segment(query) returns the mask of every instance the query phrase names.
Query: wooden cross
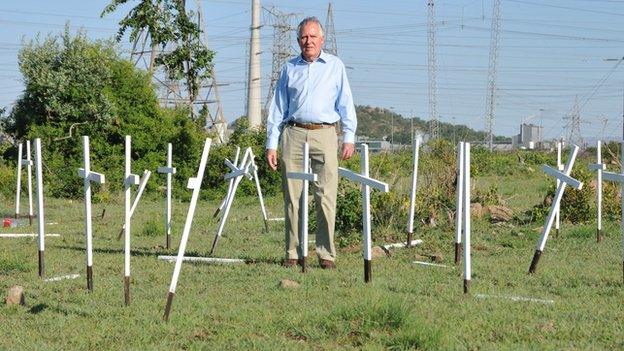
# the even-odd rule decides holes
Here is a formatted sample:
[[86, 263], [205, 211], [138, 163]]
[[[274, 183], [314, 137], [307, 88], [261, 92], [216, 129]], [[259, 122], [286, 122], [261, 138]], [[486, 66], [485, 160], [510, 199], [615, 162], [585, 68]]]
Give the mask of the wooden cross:
[[180, 272], [183, 261], [185, 250], [190, 232], [196, 206], [199, 196], [205, 169], [211, 144], [211, 139], [207, 138], [204, 145], [197, 174], [197, 176], [188, 179], [187, 188], [192, 190], [192, 195], [183, 230], [173, 273], [167, 298], [163, 319], [168, 322], [173, 299], [175, 294], [175, 293]]
[[166, 249], [170, 249], [171, 233], [171, 227], [172, 205], [172, 175], [176, 173], [176, 168], [172, 166], [172, 144], [168, 142], [167, 165], [157, 169], [158, 173], [166, 174], [166, 182], [167, 186], [166, 193], [165, 223], [166, 239]]
[[138, 175], [131, 173], [131, 137], [127, 134], [125, 137], [125, 157], [124, 180], [124, 206], [125, 210], [124, 225], [124, 301], [127, 307], [130, 303], [130, 241], [131, 229], [130, 231], [131, 223], [131, 186], [140, 184]]
[[91, 182], [95, 182], [99, 184], [105, 184], [105, 175], [100, 173], [92, 172], [90, 169], [90, 161], [89, 140], [89, 136], [83, 136], [83, 152], [84, 168], [78, 168], [78, 176], [84, 180], [85, 206], [85, 231], [87, 251], [86, 252], [87, 274], [87, 287], [89, 291], [93, 291], [93, 259], [92, 236], [91, 198]]
[[306, 262], [308, 254], [308, 191], [310, 181], [314, 182], [318, 180], [317, 174], [312, 173], [310, 168], [309, 149], [309, 143], [304, 143], [302, 172], [287, 172], [286, 174], [287, 178], [302, 180], [303, 181], [302, 192], [299, 209], [299, 224], [300, 238], [299, 243], [301, 255], [301, 264], [302, 272], [306, 272]]
[[601, 148], [602, 142], [598, 139], [596, 151], [597, 163], [588, 165], [591, 171], [596, 171], [597, 177], [596, 197], [597, 205], [597, 227], [596, 238], [597, 242], [601, 242], [602, 232], [602, 185], [603, 173], [606, 169], [606, 165], [602, 163]]
[[363, 248], [364, 270], [364, 279], [367, 283], [372, 281], [372, 266], [371, 268], [372, 252], [371, 223], [370, 216], [370, 187], [385, 192], [389, 192], [388, 184], [369, 177], [369, 169], [368, 148], [368, 144], [361, 144], [361, 175], [345, 168], [339, 167], [339, 175], [348, 179], [362, 184], [363, 212]]
[[544, 165], [542, 167], [543, 171], [547, 174], [557, 178], [560, 181], [555, 194], [546, 222], [539, 240], [529, 269], [529, 273], [533, 273], [536, 271], [537, 265], [542, 254], [555, 218], [555, 212], [559, 210], [560, 204], [566, 185], [568, 185], [576, 189], [581, 189], [583, 184], [570, 176], [575, 160], [579, 150], [579, 146], [573, 145], [572, 150], [563, 171]]
[[38, 237], [38, 276], [43, 278], [45, 274], [44, 253], [45, 249], [44, 206], [43, 185], [42, 168], [41, 140], [40, 138], [36, 138], [34, 142], [35, 150], [35, 163], [36, 183], [37, 189], [36, 193], [37, 197], [37, 215]]
[[[624, 280], [624, 149], [620, 153], [621, 163], [621, 173], [608, 172], [606, 171], [602, 172], [603, 179], [607, 181], [611, 181], [616, 182], [620, 184], [621, 210], [621, 218], [620, 225], [621, 223], [622, 243], [622, 252], [623, 258], [622, 262], [623, 276], [623, 282]], [[624, 147], [624, 142], [621, 143], [621, 148]]]
[[217, 244], [222, 235], [223, 229], [231, 208], [238, 185], [244, 176], [250, 179], [254, 179], [262, 213], [265, 227], [265, 229], [268, 233], [268, 220], [258, 177], [257, 172], [257, 167], [255, 163], [254, 156], [252, 149], [248, 147], [245, 152], [241, 161], [238, 165], [232, 163], [226, 159], [225, 163], [230, 169], [232, 171], [224, 176], [224, 180], [234, 179], [232, 186], [225, 199], [225, 204], [222, 217], [210, 251], [209, 256], [213, 255], [216, 249]]
[[455, 264], [459, 264], [461, 253], [462, 236], [463, 238], [464, 274], [463, 290], [466, 295], [469, 291], [471, 279], [471, 217], [470, 206], [471, 202], [470, 197], [471, 184], [470, 179], [470, 143], [460, 142], [458, 145], [458, 154], [457, 161], [458, 165], [457, 188], [456, 223], [455, 248]]
[[412, 177], [411, 181], [410, 204], [408, 216], [407, 231], [407, 237], [406, 246], [411, 248], [413, 236], [414, 222], [414, 216], [416, 195], [417, 189], [417, 180], [419, 157], [419, 151], [421, 143], [421, 135], [416, 135], [414, 139], [413, 150], [413, 158]]

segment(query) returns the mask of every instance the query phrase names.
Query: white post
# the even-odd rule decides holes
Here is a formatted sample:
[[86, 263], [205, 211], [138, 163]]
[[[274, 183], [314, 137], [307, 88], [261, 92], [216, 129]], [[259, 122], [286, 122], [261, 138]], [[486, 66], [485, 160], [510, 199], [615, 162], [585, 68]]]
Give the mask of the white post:
[[[557, 164], [556, 166], [559, 171], [563, 171], [562, 156], [562, 142], [560, 141], [558, 142], [557, 143]], [[555, 217], [555, 230], [556, 228], [555, 236], [558, 237], [560, 230], [560, 208], [558, 207], [556, 208]], [[556, 188], [559, 188], [560, 184], [560, 180], [556, 177]]]
[[471, 229], [470, 206], [471, 205], [470, 194], [470, 143], [464, 143], [464, 158], [463, 163], [464, 167], [463, 174], [464, 178], [463, 205], [464, 206], [463, 213], [463, 231], [464, 241], [463, 245], [464, 257], [464, 292], [466, 295], [469, 291], [471, 276]]
[[[597, 232], [596, 236], [597, 242], [601, 242], [602, 232], [602, 169], [597, 169], [597, 186], [596, 190], [597, 202]], [[601, 143], [600, 139], [597, 142], [597, 164], [602, 164], [601, 149]]]
[[[224, 207], [230, 195], [233, 186], [234, 180], [233, 178], [230, 178], [226, 195], [218, 208], [213, 215], [215, 218]], [[233, 164], [237, 167], [242, 167], [238, 163], [240, 152], [240, 147], [236, 145], [236, 150]]]
[[302, 172], [289, 172], [286, 174], [287, 178], [298, 179], [303, 180], [301, 202], [299, 210], [300, 250], [302, 256], [301, 261], [302, 272], [306, 272], [306, 262], [308, 254], [308, 201], [309, 181], [317, 181], [318, 178], [316, 174], [310, 172], [309, 145], [306, 141], [304, 144], [302, 168]]
[[22, 143], [18, 143], [18, 147], [17, 168], [17, 184], [16, 188], [15, 217], [16, 221], [19, 217], [20, 207], [21, 183], [21, 177], [22, 157], [22, 153], [23, 147]]
[[464, 190], [464, 168], [465, 143], [461, 141], [458, 145], [457, 164], [457, 171], [458, 169], [456, 192], [457, 190], [456, 199], [456, 228], [454, 248], [455, 255], [455, 259], [454, 261], [456, 265], [460, 263], [463, 222], [463, 202], [464, 198], [463, 194]]
[[[372, 278], [372, 269], [371, 265], [372, 255], [372, 243], [370, 223], [370, 187], [362, 182], [363, 217], [363, 251], [365, 275], [365, 282], [370, 282]], [[362, 144], [361, 161], [361, 174], [365, 177], [369, 177], [368, 144]]]
[[598, 139], [596, 148], [597, 164], [589, 164], [589, 170], [596, 171], [597, 175], [596, 197], [597, 205], [597, 227], [596, 238], [597, 242], [601, 242], [602, 232], [602, 188], [603, 172], [607, 166], [602, 163], [601, 150], [601, 146], [602, 142]]
[[26, 140], [26, 157], [27, 179], [28, 198], [29, 204], [29, 225], [32, 225], [33, 215], [33, 205], [32, 182], [32, 168], [31, 149], [31, 145], [30, 140]]
[[44, 208], [43, 183], [42, 172], [42, 163], [41, 142], [41, 138], [36, 138], [34, 142], [35, 150], [35, 167], [37, 191], [37, 218], [39, 251], [38, 260], [38, 265], [39, 277], [44, 277], [45, 273], [44, 256], [45, 247]]
[[83, 136], [83, 154], [84, 168], [78, 170], [78, 175], [84, 179], [85, 205], [85, 232], [87, 249], [86, 252], [87, 276], [87, 287], [89, 291], [93, 291], [93, 259], [92, 236], [91, 200], [91, 180], [101, 184], [105, 183], [105, 175], [90, 171], [90, 165], [89, 136]]
[[545, 247], [546, 242], [554, 221], [556, 212], [560, 206], [560, 202], [567, 184], [578, 189], [582, 188], [582, 183], [570, 177], [570, 176], [579, 148], [578, 146], [573, 145], [572, 151], [569, 156], [568, 161], [564, 168], [563, 172], [559, 171], [547, 166], [543, 166], [543, 170], [548, 174], [557, 177], [561, 182], [557, 188], [553, 202], [540, 238], [529, 269], [529, 273], [534, 273], [542, 253]]
[[131, 136], [127, 135], [125, 137], [125, 156], [124, 179], [124, 205], [125, 211], [124, 224], [125, 222], [124, 231], [124, 302], [127, 307], [130, 303], [130, 265], [131, 243], [130, 239], [131, 233], [131, 212], [130, 214], [131, 206], [130, 204], [131, 200], [131, 187], [138, 184], [139, 180], [137, 175], [131, 173]]
[[384, 192], [388, 192], [388, 184], [383, 182], [378, 181], [369, 177], [368, 150], [368, 146], [365, 144], [361, 144], [361, 174], [355, 173], [347, 169], [339, 167], [339, 175], [347, 178], [353, 181], [361, 183], [362, 187], [363, 209], [363, 247], [364, 269], [364, 274], [365, 282], [369, 283], [372, 279], [372, 269], [371, 265], [372, 253], [372, 244], [370, 222], [370, 186]]
[[225, 179], [235, 179], [232, 187], [227, 196], [223, 215], [220, 221], [218, 229], [212, 244], [209, 256], [213, 255], [219, 240], [221, 238], [225, 223], [229, 214], [230, 209], [234, 199], [237, 188], [244, 175], [248, 173], [250, 165], [248, 161], [251, 155], [251, 148], [247, 148], [238, 167], [228, 162], [225, 163], [234, 171], [225, 175]]
[[166, 174], [166, 181], [167, 185], [166, 194], [165, 222], [166, 238], [166, 249], [170, 249], [171, 233], [172, 198], [172, 174], [176, 174], [176, 168], [172, 166], [172, 144], [168, 142], [167, 165], [164, 167], [159, 167], [157, 172]]
[[168, 321], [172, 303], [176, 288], [185, 252], [186, 246], [190, 232], [194, 214], [200, 191], [211, 143], [211, 139], [207, 138], [205, 142], [201, 157], [199, 168], [197, 174], [197, 176], [188, 180], [187, 187], [188, 188], [193, 190], [188, 211], [185, 222], [177, 256], [168, 294], [163, 320]]
[[406, 247], [411, 247], [413, 237], [414, 225], [414, 216], [415, 206], [417, 187], [418, 169], [419, 157], [419, 152], [421, 141], [420, 135], [416, 135], [414, 138], [413, 151], [413, 158], [412, 177], [411, 181], [410, 204], [408, 216], [407, 233], [407, 238]]

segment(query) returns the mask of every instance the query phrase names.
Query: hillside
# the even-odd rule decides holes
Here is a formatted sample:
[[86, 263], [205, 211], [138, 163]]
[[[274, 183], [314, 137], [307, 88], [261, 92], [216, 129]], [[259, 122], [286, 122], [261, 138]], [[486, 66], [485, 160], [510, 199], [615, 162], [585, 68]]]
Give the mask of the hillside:
[[[413, 124], [413, 128], [427, 133], [429, 129], [429, 122], [416, 117], [411, 120], [399, 114], [384, 108], [358, 105], [356, 108], [358, 119], [358, 125], [357, 136], [366, 136], [372, 139], [384, 139], [390, 141], [392, 128], [394, 131], [393, 135], [394, 143], [399, 144], [405, 144], [410, 143], [410, 132]], [[485, 136], [485, 132], [481, 131], [476, 131], [464, 125], [455, 125], [448, 123], [440, 122], [439, 127], [440, 137], [453, 141], [461, 140], [466, 141], [479, 141], [483, 140]], [[499, 142], [509, 141], [510, 137], [500, 136], [496, 136], [494, 141]]]

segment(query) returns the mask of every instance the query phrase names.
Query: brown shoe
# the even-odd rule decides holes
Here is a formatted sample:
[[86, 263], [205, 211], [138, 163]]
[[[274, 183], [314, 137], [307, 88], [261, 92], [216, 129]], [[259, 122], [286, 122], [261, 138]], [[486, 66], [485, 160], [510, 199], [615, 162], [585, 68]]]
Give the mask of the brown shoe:
[[298, 260], [296, 259], [284, 259], [282, 263], [282, 266], [285, 267], [292, 267], [297, 266], [298, 262]]
[[336, 267], [335, 263], [334, 262], [330, 260], [320, 259], [319, 263], [321, 268], [324, 269], [335, 269]]

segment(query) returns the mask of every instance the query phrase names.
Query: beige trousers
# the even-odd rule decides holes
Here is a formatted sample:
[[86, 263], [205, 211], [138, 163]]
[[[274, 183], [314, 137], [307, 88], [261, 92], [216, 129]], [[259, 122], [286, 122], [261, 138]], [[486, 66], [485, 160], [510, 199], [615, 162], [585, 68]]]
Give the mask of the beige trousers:
[[333, 261], [336, 256], [334, 241], [334, 235], [336, 200], [338, 177], [338, 142], [335, 127], [312, 130], [286, 125], [283, 130], [281, 137], [281, 163], [282, 185], [285, 207], [285, 247], [287, 259], [298, 259], [300, 255], [298, 250], [300, 233], [299, 212], [302, 189], [302, 180], [286, 179], [286, 172], [302, 172], [304, 143], [308, 142], [312, 172], [318, 175], [318, 182], [311, 182], [315, 203], [317, 229], [315, 243], [318, 258]]

